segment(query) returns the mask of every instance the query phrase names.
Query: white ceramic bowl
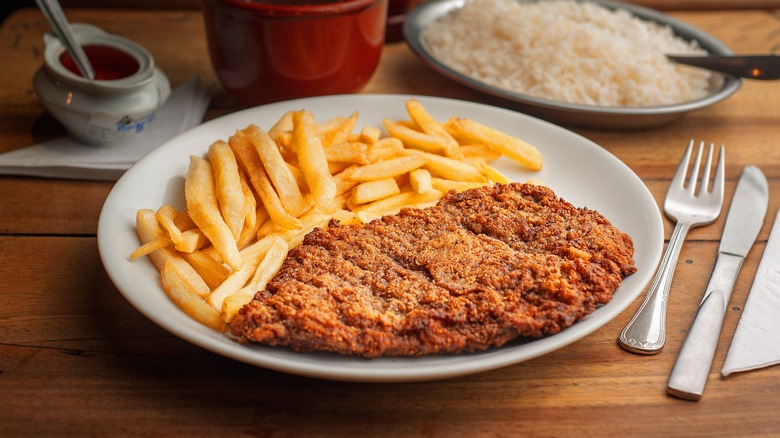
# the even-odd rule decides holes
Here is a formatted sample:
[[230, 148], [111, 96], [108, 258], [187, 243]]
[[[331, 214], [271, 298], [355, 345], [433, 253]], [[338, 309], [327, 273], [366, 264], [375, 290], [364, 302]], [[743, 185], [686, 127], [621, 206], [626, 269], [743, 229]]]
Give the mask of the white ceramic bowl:
[[45, 35], [44, 65], [34, 75], [33, 86], [42, 104], [69, 132], [71, 136], [83, 143], [94, 145], [118, 144], [142, 131], [153, 121], [155, 112], [167, 99], [170, 93], [170, 84], [164, 73], [156, 67], [151, 54], [138, 44], [119, 36], [107, 33], [100, 29], [90, 25], [74, 23], [73, 28], [77, 41], [83, 46], [104, 46], [119, 50], [135, 60], [139, 67], [129, 75], [116, 79], [103, 79], [89, 80], [63, 66], [61, 58], [66, 49], [59, 39], [52, 32]]

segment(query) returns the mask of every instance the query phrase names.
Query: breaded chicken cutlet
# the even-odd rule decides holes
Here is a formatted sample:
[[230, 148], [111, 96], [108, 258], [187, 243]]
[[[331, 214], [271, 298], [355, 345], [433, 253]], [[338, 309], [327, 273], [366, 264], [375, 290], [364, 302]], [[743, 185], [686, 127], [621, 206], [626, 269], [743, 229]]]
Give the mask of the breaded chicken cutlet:
[[340, 226], [336, 223], [308, 234], [301, 245], [291, 250], [276, 277], [242, 309], [231, 324], [232, 333], [246, 341], [291, 348], [298, 351], [327, 351], [362, 357], [413, 356], [481, 351], [523, 337], [536, 338], [558, 333], [609, 301], [624, 277], [635, 272], [632, 240], [596, 211], [572, 206], [545, 187], [515, 183], [448, 193], [436, 206], [425, 209], [405, 209], [396, 215], [383, 217], [366, 224]]

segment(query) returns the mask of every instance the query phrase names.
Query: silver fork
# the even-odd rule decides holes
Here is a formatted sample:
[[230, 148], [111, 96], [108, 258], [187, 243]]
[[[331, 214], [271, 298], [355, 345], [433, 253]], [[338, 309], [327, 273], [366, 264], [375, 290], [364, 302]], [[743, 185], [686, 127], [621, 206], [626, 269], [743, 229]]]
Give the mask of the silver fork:
[[696, 157], [686, 184], [685, 180], [695, 140], [691, 140], [688, 145], [669, 187], [664, 204], [664, 212], [671, 218], [677, 221], [668, 245], [652, 283], [640, 308], [621, 333], [619, 343], [625, 349], [631, 352], [643, 354], [655, 354], [661, 351], [665, 343], [666, 307], [674, 272], [681, 247], [690, 228], [711, 223], [719, 216], [723, 202], [724, 182], [724, 148], [721, 144], [714, 177], [710, 185], [710, 170], [712, 166], [714, 145], [710, 143], [708, 156], [702, 179], [698, 180], [704, 146], [704, 142], [700, 143]]

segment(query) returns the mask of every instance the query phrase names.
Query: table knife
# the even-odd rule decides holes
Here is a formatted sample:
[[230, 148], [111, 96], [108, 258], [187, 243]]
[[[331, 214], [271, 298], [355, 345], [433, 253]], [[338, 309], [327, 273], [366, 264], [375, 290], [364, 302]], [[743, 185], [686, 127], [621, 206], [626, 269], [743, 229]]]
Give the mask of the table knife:
[[667, 58], [672, 61], [682, 64], [693, 66], [731, 75], [742, 78], [765, 80], [771, 80], [780, 79], [780, 55], [744, 55], [736, 56], [732, 55], [724, 56], [678, 56], [668, 55]]
[[780, 210], [775, 218], [774, 223], [746, 302], [721, 372], [724, 377], [732, 373], [756, 369], [780, 363]]
[[688, 400], [699, 400], [703, 393], [714, 356], [727, 306], [742, 263], [750, 250], [763, 224], [768, 206], [768, 183], [762, 172], [756, 166], [746, 166], [738, 181], [726, 221], [715, 264], [703, 296], [673, 368], [667, 386], [667, 393], [672, 396]]

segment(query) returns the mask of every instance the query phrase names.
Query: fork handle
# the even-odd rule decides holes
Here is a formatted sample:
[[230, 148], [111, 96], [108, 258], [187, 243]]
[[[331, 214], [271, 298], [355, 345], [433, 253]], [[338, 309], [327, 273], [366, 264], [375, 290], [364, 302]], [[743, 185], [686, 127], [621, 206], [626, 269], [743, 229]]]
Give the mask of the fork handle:
[[670, 288], [681, 247], [692, 224], [685, 222], [677, 222], [673, 231], [668, 245], [652, 283], [639, 309], [623, 330], [619, 337], [620, 346], [628, 351], [641, 354], [656, 354], [660, 352], [665, 343], [666, 309]]

